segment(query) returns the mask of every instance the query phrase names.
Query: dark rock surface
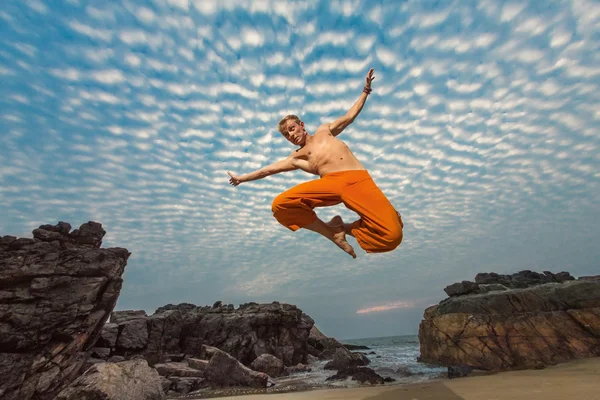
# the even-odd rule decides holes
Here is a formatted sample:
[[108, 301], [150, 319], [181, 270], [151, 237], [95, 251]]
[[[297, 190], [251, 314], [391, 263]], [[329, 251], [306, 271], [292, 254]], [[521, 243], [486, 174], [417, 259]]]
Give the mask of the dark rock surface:
[[55, 400], [120, 400], [124, 399], [131, 400], [162, 400], [166, 398], [159, 375], [155, 369], [149, 367], [145, 360], [132, 360], [119, 363], [100, 363], [89, 369], [56, 397]]
[[246, 386], [260, 388], [266, 388], [268, 381], [268, 375], [263, 373], [254, 371], [242, 364], [232, 356], [222, 351], [217, 350], [210, 360], [204, 371], [204, 376], [211, 387], [218, 388], [233, 386]]
[[383, 384], [387, 381], [385, 379], [370, 368], [363, 366], [355, 366], [341, 369], [334, 375], [326, 379], [327, 381], [346, 380], [349, 376], [353, 380], [357, 381], [361, 383], [378, 384]]
[[284, 372], [285, 366], [283, 362], [274, 356], [270, 354], [262, 354], [251, 363], [250, 368], [256, 371], [265, 373], [271, 377], [275, 378], [281, 376]]
[[[128, 358], [136, 354], [142, 354], [152, 365], [162, 362], [171, 354], [182, 354], [190, 357], [207, 358], [202, 352], [211, 346], [226, 352], [247, 366], [262, 354], [270, 354], [279, 359], [287, 366], [291, 366], [306, 362], [308, 353], [307, 340], [314, 321], [295, 306], [276, 302], [265, 304], [250, 303], [241, 305], [236, 309], [231, 305], [223, 305], [219, 301], [212, 306], [198, 307], [190, 304], [170, 305], [159, 308], [153, 315], [148, 316], [142, 311], [135, 312], [127, 311], [114, 312], [107, 327], [110, 331], [102, 332], [102, 344], [111, 348], [111, 355], [120, 355]], [[115, 325], [117, 334], [114, 340]]]
[[52, 399], [79, 375], [104, 324], [115, 306], [122, 284], [122, 275], [130, 253], [124, 248], [100, 248], [105, 233], [100, 223], [88, 222], [72, 232], [69, 223], [60, 222], [56, 225], [43, 225], [33, 231], [33, 239], [4, 236], [0, 238], [0, 377], [0, 396], [4, 400]]
[[323, 369], [336, 369], [338, 370], [352, 368], [350, 367], [364, 366], [368, 365], [370, 361], [364, 354], [357, 352], [358, 353], [353, 353], [343, 347], [338, 348], [332, 360], [325, 365]]
[[514, 275], [478, 274], [476, 280], [479, 285], [502, 285], [505, 289], [450, 297], [433, 306], [426, 309], [419, 330], [421, 361], [446, 366], [461, 366], [494, 371], [511, 369], [538, 368], [578, 358], [600, 356], [600, 279], [575, 279], [566, 272], [555, 274], [547, 272], [540, 274], [529, 271], [522, 271]]

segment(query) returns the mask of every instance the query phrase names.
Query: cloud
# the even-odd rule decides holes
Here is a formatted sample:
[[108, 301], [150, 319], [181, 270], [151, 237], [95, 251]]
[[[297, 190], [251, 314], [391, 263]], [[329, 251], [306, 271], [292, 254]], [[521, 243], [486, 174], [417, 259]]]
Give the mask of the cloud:
[[415, 302], [411, 301], [396, 301], [388, 303], [381, 305], [358, 309], [356, 312], [358, 314], [364, 314], [378, 312], [382, 312], [391, 310], [396, 309], [409, 309], [415, 307]]
[[[122, 3], [32, 2], [20, 12], [0, 1], [0, 18], [6, 26], [0, 48], [0, 74], [8, 83], [1, 86], [0, 201], [7, 212], [0, 214], [0, 223], [7, 235], [29, 231], [55, 217], [75, 225], [92, 220], [100, 221], [108, 232], [104, 246], [123, 246], [132, 251], [119, 308], [148, 308], [183, 301], [209, 305], [218, 299], [228, 302], [279, 300], [296, 304], [335, 334], [341, 330], [332, 321], [357, 321], [356, 309], [381, 322], [386, 308], [403, 315], [418, 313], [421, 302], [391, 301], [400, 291], [406, 299], [441, 298], [443, 287], [482, 271], [506, 273], [521, 269], [569, 270], [581, 274], [592, 274], [590, 260], [600, 258], [593, 239], [600, 235], [593, 200], [600, 195], [597, 124], [600, 119], [597, 98], [600, 70], [595, 61], [599, 9], [594, 1], [552, 2], [537, 10], [523, 3], [486, 0], [444, 8], [422, 2], [320, 2], [160, 0]], [[277, 130], [277, 122], [287, 114], [298, 114], [310, 132], [346, 113], [361, 95], [367, 69], [374, 66], [377, 79], [359, 117], [338, 136], [352, 150], [396, 208], [403, 214], [406, 238], [398, 250], [387, 254], [362, 254], [354, 238], [348, 239], [361, 255], [354, 261], [329, 241], [308, 230], [290, 231], [274, 220], [270, 206], [276, 195], [299, 183], [319, 177], [296, 170], [231, 187], [226, 171], [244, 174], [289, 156], [295, 150]], [[348, 222], [358, 216], [341, 204], [316, 209], [323, 221], [339, 214]], [[54, 32], [50, 43], [33, 34], [42, 24]], [[396, 323], [416, 331], [416, 324], [399, 317]], [[357, 324], [352, 335], [365, 331]]]

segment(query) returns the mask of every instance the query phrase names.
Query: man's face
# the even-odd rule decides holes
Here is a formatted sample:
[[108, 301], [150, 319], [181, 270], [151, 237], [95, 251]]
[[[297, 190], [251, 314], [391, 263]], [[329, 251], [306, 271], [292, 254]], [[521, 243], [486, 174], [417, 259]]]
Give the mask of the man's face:
[[307, 133], [304, 128], [304, 123], [302, 122], [298, 123], [293, 120], [289, 120], [287, 123], [284, 131], [284, 135], [288, 141], [295, 145], [301, 146], [305, 144]]

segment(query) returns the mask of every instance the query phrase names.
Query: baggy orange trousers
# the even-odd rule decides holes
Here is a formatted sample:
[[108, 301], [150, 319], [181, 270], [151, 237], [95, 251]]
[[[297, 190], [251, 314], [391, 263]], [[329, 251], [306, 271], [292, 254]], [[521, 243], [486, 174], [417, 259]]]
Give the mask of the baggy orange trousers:
[[387, 252], [396, 248], [402, 241], [402, 227], [395, 209], [375, 183], [366, 170], [350, 170], [325, 174], [319, 179], [300, 184], [282, 193], [275, 198], [272, 204], [273, 215], [280, 223], [293, 231], [297, 230], [315, 221], [317, 216], [313, 208], [337, 205], [342, 203], [349, 209], [357, 213], [361, 217], [352, 224], [351, 231], [362, 249], [369, 253]]

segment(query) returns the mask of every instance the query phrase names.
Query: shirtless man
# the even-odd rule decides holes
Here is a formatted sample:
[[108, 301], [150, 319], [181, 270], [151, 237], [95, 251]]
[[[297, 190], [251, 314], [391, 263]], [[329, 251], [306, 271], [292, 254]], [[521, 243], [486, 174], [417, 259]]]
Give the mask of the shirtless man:
[[[229, 172], [230, 182], [234, 186], [282, 172], [299, 169], [320, 176], [319, 179], [300, 184], [278, 195], [272, 203], [273, 216], [283, 225], [293, 231], [303, 228], [322, 234], [355, 259], [357, 254], [345, 238], [347, 234], [354, 236], [361, 247], [368, 253], [386, 252], [394, 249], [401, 243], [403, 236], [402, 230], [403, 226], [401, 218], [389, 201], [376, 185], [361, 162], [356, 158], [346, 144], [336, 138], [360, 113], [371, 90], [371, 84], [374, 79], [374, 69], [370, 69], [366, 77], [366, 84], [358, 100], [345, 115], [333, 122], [321, 125], [313, 136], [307, 133], [303, 122], [296, 115], [288, 115], [279, 122], [278, 129], [287, 140], [300, 148], [294, 151], [286, 158], [248, 174], [239, 176]], [[345, 223], [340, 216], [334, 217], [328, 224], [317, 217], [314, 208], [335, 205], [343, 202], [347, 208], [356, 212], [361, 218], [351, 223]]]

